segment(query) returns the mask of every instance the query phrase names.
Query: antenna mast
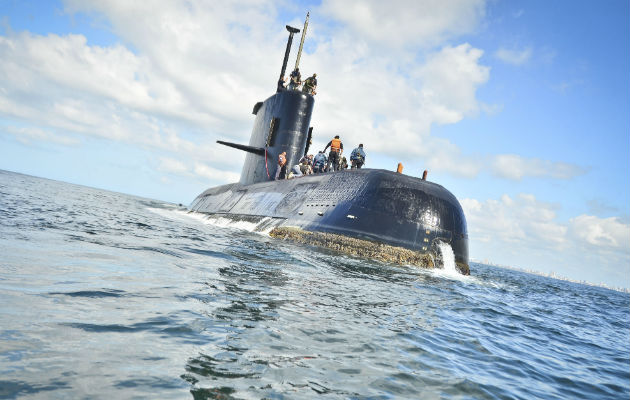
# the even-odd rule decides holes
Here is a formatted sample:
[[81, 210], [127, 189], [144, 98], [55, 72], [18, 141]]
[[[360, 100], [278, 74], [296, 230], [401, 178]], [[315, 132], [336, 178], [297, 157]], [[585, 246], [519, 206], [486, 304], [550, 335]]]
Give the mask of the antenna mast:
[[289, 33], [289, 37], [286, 48], [282, 66], [280, 74], [280, 79], [279, 77], [277, 92], [283, 90], [283, 80], [285, 73], [289, 55], [290, 50], [294, 34], [299, 32], [300, 30], [296, 28], [286, 25], [286, 28]]
[[295, 65], [295, 69], [298, 69], [301, 55], [305, 38], [306, 33], [308, 25], [310, 12], [307, 12], [306, 21], [305, 19], [304, 27], [302, 31], [302, 34], [299, 48], [297, 56]]

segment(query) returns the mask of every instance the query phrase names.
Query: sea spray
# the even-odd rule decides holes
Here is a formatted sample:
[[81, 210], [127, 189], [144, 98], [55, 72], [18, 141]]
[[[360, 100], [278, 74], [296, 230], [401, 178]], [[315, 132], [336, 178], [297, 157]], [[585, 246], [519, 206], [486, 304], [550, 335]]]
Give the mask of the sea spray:
[[[217, 214], [213, 215], [198, 213], [193, 213], [188, 211], [176, 210], [175, 213], [179, 216], [199, 221], [205, 224], [211, 225], [222, 228], [236, 229], [265, 235], [269, 234], [271, 230], [277, 226], [283, 220], [266, 217], [251, 216], [253, 217], [242, 216], [238, 218], [222, 216]], [[163, 216], [167, 216], [167, 212], [157, 209], [149, 208], [149, 211], [154, 212]]]
[[441, 256], [442, 264], [443, 269], [447, 272], [455, 274], [458, 273], [455, 262], [455, 258], [454, 253], [449, 243], [443, 242], [438, 242], [438, 248], [440, 252]]

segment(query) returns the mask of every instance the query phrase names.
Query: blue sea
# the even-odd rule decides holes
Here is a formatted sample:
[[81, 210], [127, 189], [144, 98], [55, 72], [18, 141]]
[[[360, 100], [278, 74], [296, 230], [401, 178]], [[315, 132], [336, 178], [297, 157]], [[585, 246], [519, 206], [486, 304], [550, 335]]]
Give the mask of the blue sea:
[[630, 294], [473, 263], [470, 276], [386, 264], [278, 240], [246, 230], [244, 226], [212, 224], [174, 204], [8, 172], [0, 170], [0, 399], [517, 399], [630, 399]]

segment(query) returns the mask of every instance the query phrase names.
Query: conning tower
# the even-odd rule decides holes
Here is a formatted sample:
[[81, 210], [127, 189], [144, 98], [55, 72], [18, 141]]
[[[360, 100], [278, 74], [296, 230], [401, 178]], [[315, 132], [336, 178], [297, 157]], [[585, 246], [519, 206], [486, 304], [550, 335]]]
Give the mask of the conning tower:
[[[297, 164], [300, 158], [306, 154], [312, 135], [310, 124], [314, 103], [313, 95], [299, 90], [287, 90], [283, 84], [290, 50], [294, 34], [301, 30], [286, 25], [289, 35], [279, 79], [276, 93], [264, 101], [256, 103], [252, 113], [256, 115], [249, 143], [245, 145], [221, 141], [217, 143], [248, 152], [241, 172], [240, 183], [244, 185], [267, 181], [274, 178], [278, 165], [278, 157], [282, 152], [286, 152], [288, 166]], [[295, 67], [297, 70], [308, 23], [309, 15], [307, 14]]]

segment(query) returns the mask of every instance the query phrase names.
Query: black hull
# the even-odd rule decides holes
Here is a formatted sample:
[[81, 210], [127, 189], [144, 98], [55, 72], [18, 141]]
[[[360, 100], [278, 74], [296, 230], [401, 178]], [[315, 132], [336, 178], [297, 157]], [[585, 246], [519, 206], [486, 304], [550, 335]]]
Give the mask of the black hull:
[[268, 225], [277, 226], [296, 227], [306, 231], [330, 233], [387, 244], [433, 255], [439, 255], [437, 247], [440, 242], [449, 243], [453, 250], [457, 267], [462, 273], [468, 273], [468, 238], [465, 218], [459, 202], [449, 191], [437, 184], [386, 170], [361, 169], [306, 176], [289, 180], [271, 181], [248, 185], [231, 184], [209, 189], [197, 197], [190, 207], [191, 211], [237, 219], [261, 220], [269, 217]]

